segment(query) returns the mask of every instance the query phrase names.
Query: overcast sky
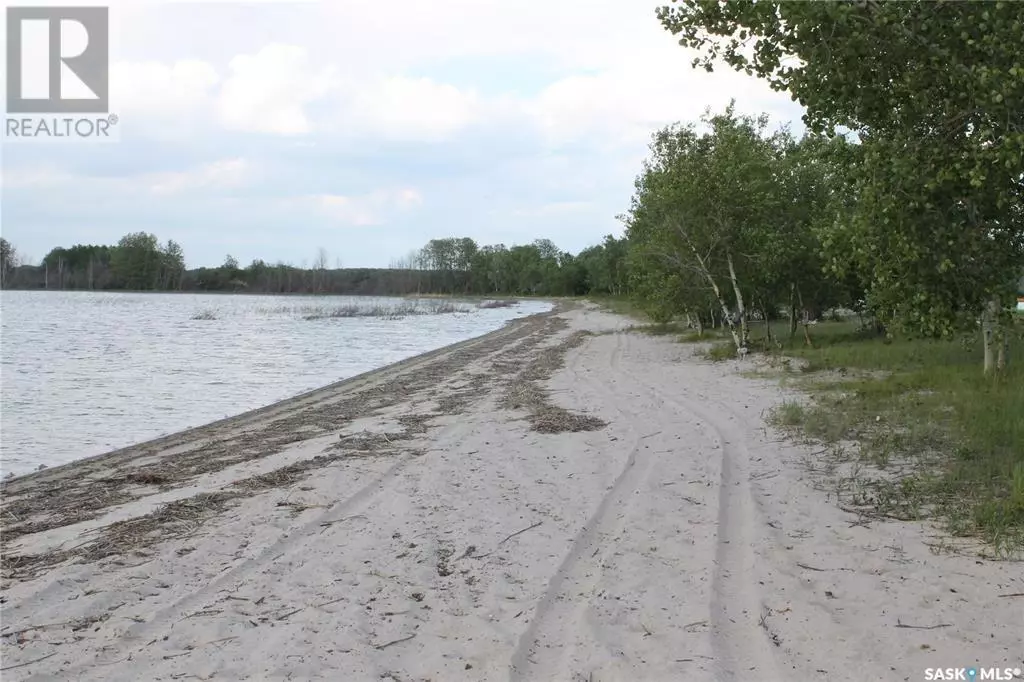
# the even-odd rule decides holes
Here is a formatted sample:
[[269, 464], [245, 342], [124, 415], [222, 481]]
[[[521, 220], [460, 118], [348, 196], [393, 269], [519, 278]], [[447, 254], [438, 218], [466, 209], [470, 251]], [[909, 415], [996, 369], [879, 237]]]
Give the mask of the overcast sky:
[[54, 245], [113, 243], [125, 233], [142, 230], [182, 244], [189, 267], [219, 265], [229, 253], [245, 264], [256, 258], [310, 265], [321, 247], [346, 267], [385, 266], [435, 237], [469, 236], [481, 243], [522, 243], [548, 237], [564, 250], [577, 251], [622, 228], [614, 217], [626, 209], [652, 130], [675, 121], [697, 120], [707, 106], [721, 110], [732, 96], [743, 113], [765, 112], [799, 130], [800, 107], [757, 81], [724, 70], [710, 74], [690, 68], [690, 56], [662, 29], [653, 12], [660, 3], [643, 0], [442, 0], [399, 4], [382, 0], [325, 0], [321, 2], [165, 3], [117, 0], [111, 3], [113, 110], [120, 115], [118, 143], [16, 143], [3, 146], [2, 233], [24, 254], [37, 261]]

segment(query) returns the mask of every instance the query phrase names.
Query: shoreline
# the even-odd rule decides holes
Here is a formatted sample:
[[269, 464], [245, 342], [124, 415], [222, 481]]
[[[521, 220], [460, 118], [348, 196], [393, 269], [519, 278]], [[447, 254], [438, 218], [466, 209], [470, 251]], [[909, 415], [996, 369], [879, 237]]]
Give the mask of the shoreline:
[[631, 321], [584, 303], [517, 320], [494, 333], [393, 365], [353, 386], [317, 389], [307, 398], [195, 429], [121, 458], [73, 462], [75, 476], [22, 478], [15, 493], [5, 486], [0, 516], [3, 521], [2, 666], [10, 680], [267, 679], [423, 680], [623, 680], [824, 679], [842, 681], [919, 679], [927, 668], [1019, 667], [1019, 599], [1024, 579], [1016, 565], [935, 551], [929, 526], [855, 516], [835, 506], [810, 450], [783, 441], [763, 421], [769, 409], [794, 395], [771, 381], [744, 377], [741, 363], [706, 363], [687, 345], [627, 331]]
[[388, 294], [313, 292], [276, 292], [205, 290], [133, 290], [111, 289], [56, 289], [5, 287], [0, 292], [9, 291], [51, 293], [84, 293], [139, 294], [154, 295], [159, 294], [182, 295], [250, 296], [286, 297], [362, 298], [425, 299], [432, 298], [465, 300], [469, 301], [480, 300], [500, 300], [507, 299], [545, 301], [575, 298], [571, 297], [525, 295], [446, 294], [424, 293]]
[[[564, 304], [553, 301], [552, 310], [509, 320], [497, 329], [478, 336], [428, 351], [309, 390], [301, 392], [266, 405], [237, 414], [183, 429], [101, 453], [89, 456], [59, 465], [49, 466], [44, 469], [31, 471], [0, 480], [0, 494], [6, 492], [8, 486], [32, 477], [45, 478], [48, 473], [60, 475], [70, 467], [103, 459], [135, 456], [134, 451], [158, 447], [188, 437], [199, 437], [204, 430], [228, 427], [239, 421], [257, 419], [278, 409], [287, 409], [291, 403], [314, 398], [320, 394], [333, 392], [349, 388], [351, 384], [374, 380], [379, 373], [399, 372], [411, 365], [429, 361], [438, 356], [492, 336], [499, 335], [510, 327], [536, 316], [555, 314]], [[188, 292], [113, 292], [118, 293], [192, 293]]]

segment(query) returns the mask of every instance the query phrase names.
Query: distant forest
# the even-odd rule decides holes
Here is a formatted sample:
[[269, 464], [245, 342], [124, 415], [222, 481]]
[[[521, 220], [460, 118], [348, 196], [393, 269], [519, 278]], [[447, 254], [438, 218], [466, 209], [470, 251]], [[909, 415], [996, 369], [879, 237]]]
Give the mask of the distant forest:
[[244, 267], [229, 254], [220, 267], [187, 269], [182, 247], [171, 239], [162, 245], [155, 235], [141, 232], [124, 235], [116, 245], [79, 245], [53, 248], [38, 265], [21, 263], [14, 245], [0, 238], [0, 285], [6, 289], [228, 292], [363, 295], [448, 294], [479, 295], [626, 295], [625, 241], [607, 235], [602, 243], [574, 255], [560, 250], [550, 240], [542, 239], [526, 245], [479, 245], [471, 238], [434, 239], [407, 257], [395, 259], [389, 268], [328, 268], [329, 253], [321, 247], [311, 268], [256, 260]]

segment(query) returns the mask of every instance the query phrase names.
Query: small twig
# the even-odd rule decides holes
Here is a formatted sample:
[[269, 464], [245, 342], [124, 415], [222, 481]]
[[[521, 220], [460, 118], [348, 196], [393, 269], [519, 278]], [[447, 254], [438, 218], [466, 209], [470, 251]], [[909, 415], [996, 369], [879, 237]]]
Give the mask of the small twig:
[[535, 528], [541, 525], [543, 521], [539, 521], [531, 525], [513, 533], [507, 536], [499, 542], [497, 546], [499, 547], [509, 540], [517, 536]]
[[334, 599], [326, 602], [320, 603], [315, 605], [316, 609], [327, 605], [330, 605], [344, 600], [348, 597], [339, 597], [341, 598]]
[[801, 568], [808, 570], [822, 572], [823, 572], [829, 569], [824, 569], [811, 566], [803, 563], [797, 562], [796, 565]]
[[129, 565], [118, 566], [118, 568], [131, 569], [150, 563], [156, 559], [149, 559], [144, 561]]
[[211, 615], [217, 615], [223, 612], [221, 610], [213, 609], [208, 610], [201, 610], [185, 616], [181, 618], [178, 622], [191, 618], [196, 617]]
[[231, 640], [238, 639], [238, 636], [230, 636], [222, 638], [215, 640], [213, 640], [200, 646], [205, 646], [219, 643]]
[[641, 436], [640, 440], [646, 439], [662, 433], [660, 430], [643, 436]]
[[5, 671], [23, 667], [39, 662], [53, 656], [59, 652], [53, 652], [45, 656], [29, 661], [22, 663], [4, 667], [0, 669], [0, 671]]
[[913, 625], [901, 623], [899, 619], [895, 627], [901, 628], [914, 629], [918, 629], [929, 630], [952, 626], [952, 624], [942, 623], [934, 625], [928, 626]]
[[486, 557], [492, 554], [506, 542], [511, 539], [519, 535], [535, 528], [541, 525], [543, 521], [539, 521], [535, 523], [511, 534], [502, 539], [496, 546], [494, 550], [485, 554], [471, 556], [468, 558], [478, 559]]
[[190, 650], [189, 651], [181, 652], [176, 654], [172, 654], [164, 655], [162, 658], [166, 660], [191, 654], [194, 651]]
[[374, 649], [381, 650], [396, 644], [411, 640], [416, 636], [416, 632], [406, 637], [387, 642], [379, 645], [375, 645]]
[[0, 632], [0, 637], [7, 637], [14, 636], [33, 630], [41, 630], [47, 628], [75, 624], [77, 621], [65, 621], [63, 622], [48, 623], [40, 625], [30, 625], [19, 630], [3, 632]]
[[303, 610], [306, 607], [300, 607], [278, 617], [277, 616], [277, 620], [282, 620], [286, 619], [295, 614]]
[[321, 533], [329, 527], [334, 524], [348, 520], [355, 517], [344, 517], [337, 519], [331, 520], [320, 523], [320, 525], [324, 530], [321, 530]]
[[998, 595], [998, 597], [1005, 598], [1020, 597], [1024, 597], [1024, 592], [1020, 593], [1016, 593], [1004, 594]]

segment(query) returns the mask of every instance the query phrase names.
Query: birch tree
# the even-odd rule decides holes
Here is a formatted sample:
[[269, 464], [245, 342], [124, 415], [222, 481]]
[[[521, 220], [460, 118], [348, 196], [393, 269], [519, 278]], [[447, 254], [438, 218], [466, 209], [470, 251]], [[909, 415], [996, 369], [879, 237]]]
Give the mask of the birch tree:
[[669, 127], [655, 134], [651, 149], [652, 155], [637, 181], [636, 192], [627, 222], [627, 236], [638, 244], [638, 253], [689, 275], [668, 282], [700, 282], [712, 295], [738, 349], [747, 347], [749, 339], [749, 295], [757, 283], [766, 281], [762, 249], [782, 219], [773, 213], [780, 187], [777, 177], [778, 138], [766, 134], [767, 119], [737, 116], [731, 104], [724, 114], [703, 117], [709, 131], [699, 135], [694, 125]]
[[1006, 328], [1000, 321], [1012, 299], [1012, 282], [1024, 259], [1024, 116], [1024, 65], [1020, 58], [1024, 29], [1019, 2], [880, 2], [873, 0], [822, 2], [789, 2], [686, 0], [657, 10], [663, 26], [698, 54], [691, 64], [712, 71], [719, 63], [766, 80], [774, 89], [787, 91], [806, 108], [805, 121], [812, 131], [830, 133], [844, 128], [858, 133], [864, 156], [847, 190], [859, 198], [848, 220], [836, 222], [836, 240], [846, 244], [845, 259], [866, 276], [868, 303], [885, 324], [907, 333], [946, 338], [981, 318], [985, 344], [985, 372], [997, 369], [995, 348]]

